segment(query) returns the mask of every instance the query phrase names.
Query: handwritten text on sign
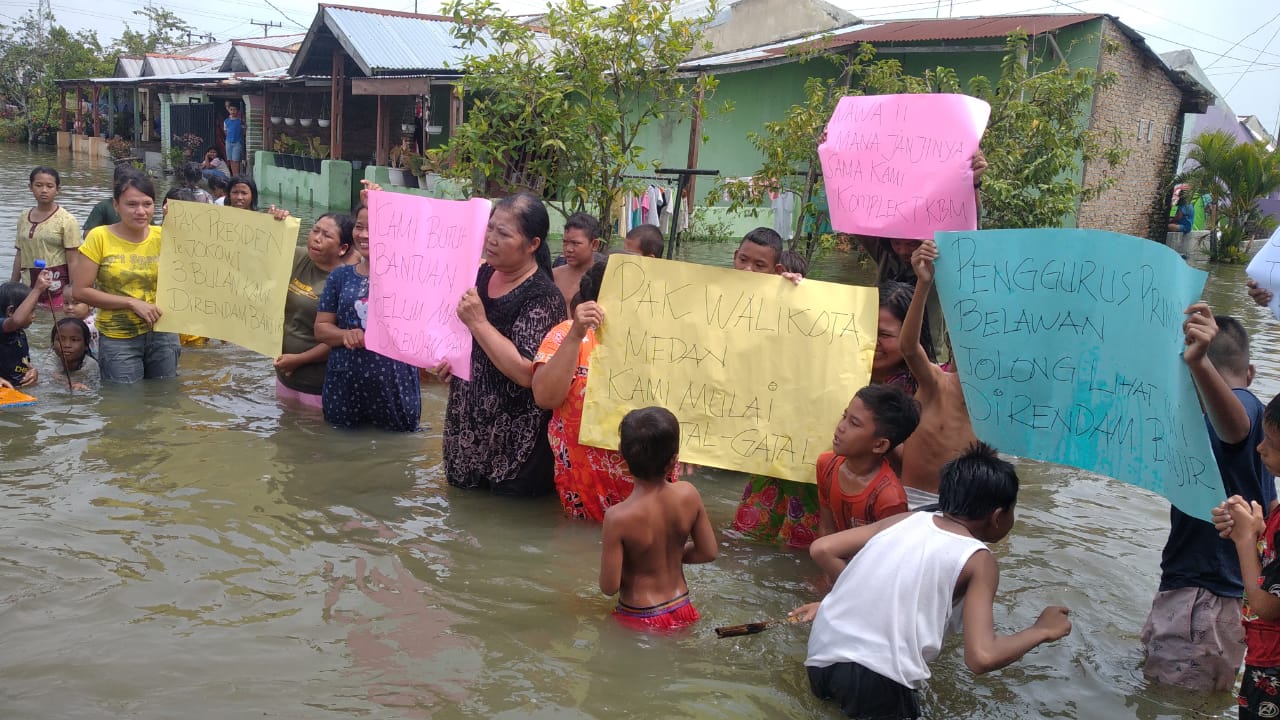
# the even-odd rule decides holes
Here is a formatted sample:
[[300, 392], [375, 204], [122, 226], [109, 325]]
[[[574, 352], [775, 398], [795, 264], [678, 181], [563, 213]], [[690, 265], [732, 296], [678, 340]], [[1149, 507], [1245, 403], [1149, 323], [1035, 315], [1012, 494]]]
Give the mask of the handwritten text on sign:
[[456, 314], [457, 303], [466, 289], [474, 286], [491, 205], [488, 200], [448, 201], [387, 192], [370, 192], [369, 196], [370, 248], [370, 315], [365, 338], [366, 347], [383, 355], [421, 367], [432, 367], [447, 359], [454, 375], [469, 381], [472, 336]]
[[284, 308], [300, 224], [296, 217], [278, 221], [267, 214], [204, 203], [168, 201], [162, 235], [157, 303], [163, 314], [155, 328], [159, 331], [184, 333], [225, 340], [272, 358], [281, 354]]
[[1272, 299], [1268, 307], [1276, 317], [1280, 320], [1280, 228], [1278, 228], [1269, 239], [1266, 244], [1253, 258], [1246, 269], [1247, 275], [1261, 287], [1271, 291]]
[[813, 483], [817, 454], [828, 450], [835, 424], [854, 392], [868, 383], [878, 314], [876, 289], [805, 280], [799, 287], [780, 277], [634, 256], [613, 255], [610, 259], [599, 300], [607, 314], [599, 335], [601, 343], [592, 355], [581, 434], [584, 444], [617, 449], [619, 421], [631, 409], [654, 405], [666, 407], [680, 419], [682, 430], [681, 457], [688, 462]]
[[998, 230], [967, 233], [940, 233], [936, 280], [970, 416], [978, 436], [1005, 452], [1090, 470], [1157, 492], [1190, 515], [1204, 519], [1225, 496], [1190, 373], [1182, 359], [1184, 309], [1199, 297], [1207, 274], [1191, 268], [1171, 249], [1139, 238], [1095, 230]]
[[895, 238], [928, 239], [937, 230], [966, 230], [978, 227], [970, 157], [976, 152], [991, 109], [985, 102], [968, 96], [944, 94], [914, 94], [842, 97], [827, 127], [826, 140], [818, 147], [832, 227], [839, 232]]

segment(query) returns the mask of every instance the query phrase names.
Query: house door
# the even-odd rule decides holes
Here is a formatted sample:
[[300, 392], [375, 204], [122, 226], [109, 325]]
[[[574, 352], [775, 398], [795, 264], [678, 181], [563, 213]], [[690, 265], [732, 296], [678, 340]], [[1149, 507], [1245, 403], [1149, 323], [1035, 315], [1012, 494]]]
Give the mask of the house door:
[[193, 154], [193, 160], [200, 161], [207, 147], [216, 146], [225, 154], [223, 143], [217, 136], [219, 127], [215, 120], [215, 104], [176, 103], [170, 106], [170, 119], [171, 131], [174, 136], [180, 136], [190, 133], [201, 138], [200, 148]]

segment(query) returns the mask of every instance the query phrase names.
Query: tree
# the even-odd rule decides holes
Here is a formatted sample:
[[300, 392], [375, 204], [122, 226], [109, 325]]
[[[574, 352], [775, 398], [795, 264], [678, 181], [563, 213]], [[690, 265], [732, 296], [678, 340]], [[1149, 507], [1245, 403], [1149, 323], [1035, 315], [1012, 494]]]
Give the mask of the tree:
[[1276, 227], [1275, 219], [1263, 215], [1258, 206], [1259, 200], [1280, 189], [1280, 154], [1268, 151], [1263, 143], [1239, 142], [1226, 131], [1214, 131], [1201, 134], [1194, 138], [1187, 158], [1197, 165], [1174, 178], [1175, 184], [1184, 183], [1189, 186], [1184, 191], [1195, 197], [1207, 195], [1211, 197], [1210, 259], [1219, 262], [1237, 262], [1244, 259], [1242, 245], [1252, 238], [1270, 234]]
[[196, 29], [168, 9], [147, 5], [141, 9], [132, 11], [134, 15], [146, 18], [148, 27], [146, 32], [135, 31], [126, 24], [125, 29], [115, 43], [112, 49], [115, 54], [139, 56], [155, 52], [168, 53], [179, 50], [189, 43], [190, 36]]
[[1032, 228], [1061, 226], [1063, 218], [1074, 212], [1077, 202], [1093, 199], [1116, 183], [1114, 178], [1105, 177], [1087, 186], [1079, 177], [1082, 166], [1098, 158], [1114, 169], [1128, 156], [1122, 147], [1118, 129], [1109, 134], [1089, 129], [1086, 109], [1095, 91], [1116, 83], [1116, 73], [1099, 74], [1091, 68], [1073, 69], [1064, 61], [1048, 69], [1027, 66], [1027, 36], [1019, 31], [1007, 37], [1000, 77], [994, 85], [984, 75], [972, 78], [968, 93], [991, 104], [991, 118], [981, 144], [989, 164], [982, 186], [983, 225], [995, 228]]
[[49, 84], [48, 61], [48, 41], [46, 28], [53, 23], [52, 13], [29, 10], [11, 26], [0, 26], [0, 93], [8, 103], [16, 107], [23, 117], [28, 142], [35, 142], [33, 115], [42, 92]]
[[695, 101], [713, 91], [715, 78], [680, 79], [677, 66], [700, 44], [704, 18], [682, 19], [672, 16], [673, 0], [625, 0], [609, 8], [598, 8], [582, 0], [565, 0], [549, 8], [541, 29], [502, 15], [493, 0], [451, 0], [445, 10], [456, 22], [454, 33], [469, 53], [463, 65], [465, 92], [472, 102], [465, 122], [456, 128], [447, 147], [437, 151], [432, 161], [452, 177], [474, 181], [490, 196], [528, 189], [539, 193], [563, 215], [587, 208], [602, 217], [607, 240], [617, 193], [628, 185], [625, 175], [647, 164], [637, 138], [642, 127], [671, 113], [685, 117], [703, 113], [704, 102]]
[[[1115, 182], [1106, 178], [1086, 187], [1077, 177], [1085, 161], [1101, 157], [1113, 168], [1125, 157], [1118, 136], [1108, 137], [1087, 127], [1081, 115], [1096, 88], [1116, 82], [1114, 74], [1099, 75], [1089, 68], [1071, 69], [1064, 61], [1051, 68], [1027, 68], [1027, 36], [1019, 31], [1007, 37], [1000, 78], [993, 84], [985, 75], [972, 78], [967, 93], [987, 101], [993, 110], [981, 145], [990, 166], [982, 178], [983, 226], [1007, 228], [1054, 227], [1074, 211], [1077, 198], [1092, 199]], [[800, 199], [796, 230], [790, 247], [808, 257], [834, 242], [834, 235], [820, 233], [828, 218], [822, 201], [817, 147], [839, 99], [845, 95], [869, 95], [891, 93], [961, 92], [955, 71], [941, 66], [918, 77], [906, 74], [897, 60], [876, 60], [874, 47], [864, 44], [850, 56], [833, 55], [820, 46], [804, 50], [804, 58], [834, 63], [839, 70], [834, 78], [811, 77], [805, 84], [805, 103], [792, 106], [781, 121], [766, 123], [763, 133], [751, 133], [749, 139], [765, 159], [756, 177], [774, 178], [771, 189], [794, 191]], [[730, 180], [720, 186], [730, 194], [732, 209], [752, 208], [761, 201], [759, 184]]]

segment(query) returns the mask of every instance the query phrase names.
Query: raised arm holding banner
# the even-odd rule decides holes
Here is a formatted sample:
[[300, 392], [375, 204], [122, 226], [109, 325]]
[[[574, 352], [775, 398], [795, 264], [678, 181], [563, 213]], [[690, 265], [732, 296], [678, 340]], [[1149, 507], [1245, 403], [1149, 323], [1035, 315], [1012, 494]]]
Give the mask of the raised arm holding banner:
[[818, 147], [832, 227], [839, 232], [890, 238], [929, 239], [935, 231], [976, 229], [978, 220], [970, 159], [977, 150], [990, 113], [990, 106], [982, 100], [959, 94], [912, 94], [843, 97], [827, 126], [825, 141]]

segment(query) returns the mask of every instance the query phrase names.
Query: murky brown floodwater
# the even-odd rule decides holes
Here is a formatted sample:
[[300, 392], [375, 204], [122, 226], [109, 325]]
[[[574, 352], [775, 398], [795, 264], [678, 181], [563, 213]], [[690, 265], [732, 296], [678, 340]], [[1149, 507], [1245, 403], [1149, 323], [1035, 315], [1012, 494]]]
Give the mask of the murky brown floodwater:
[[[445, 484], [440, 452], [445, 393], [438, 385], [424, 389], [423, 433], [336, 432], [313, 415], [276, 404], [269, 360], [230, 345], [184, 352], [180, 379], [69, 397], [45, 387], [37, 406], [0, 415], [0, 718], [346, 717], [409, 718], [739, 718], [836, 717], [809, 694], [803, 669], [806, 629], [786, 628], [735, 640], [715, 640], [711, 627], [779, 616], [812, 597], [815, 569], [805, 555], [723, 539], [719, 561], [689, 569], [689, 580], [704, 620], [689, 636], [651, 639], [618, 629], [608, 616], [610, 602], [597, 593], [598, 526], [562, 520], [555, 499], [526, 503], [457, 491]], [[1000, 673], [974, 679], [953, 642], [939, 659], [925, 701], [933, 718], [1144, 718], [1235, 717], [1230, 695], [1198, 698], [1148, 686], [1141, 677], [1137, 636], [1155, 589], [1168, 503], [1133, 487], [1065, 468], [1022, 462], [1023, 490], [1015, 532], [996, 549], [1004, 572], [996, 623], [1009, 630], [1031, 623], [1045, 603], [1072, 607], [1075, 632]], [[80, 218], [108, 191], [109, 168], [0, 144], [0, 227], [9, 227], [30, 201], [25, 173], [38, 162], [65, 169], [62, 203]], [[1240, 292], [1241, 268], [1214, 269], [1207, 295], [1218, 310], [1240, 314], [1255, 337], [1256, 391], [1265, 401], [1280, 389], [1280, 328]], [[717, 529], [728, 525], [742, 484], [728, 473], [704, 471], [696, 478]], [[841, 256], [816, 268], [821, 278], [865, 281], [869, 275]], [[690, 258], [727, 264], [730, 245], [691, 247]], [[43, 314], [30, 335], [34, 348], [47, 348], [49, 317]], [[0, 267], [9, 268], [12, 242], [0, 240]], [[292, 208], [311, 218], [321, 209]]]

